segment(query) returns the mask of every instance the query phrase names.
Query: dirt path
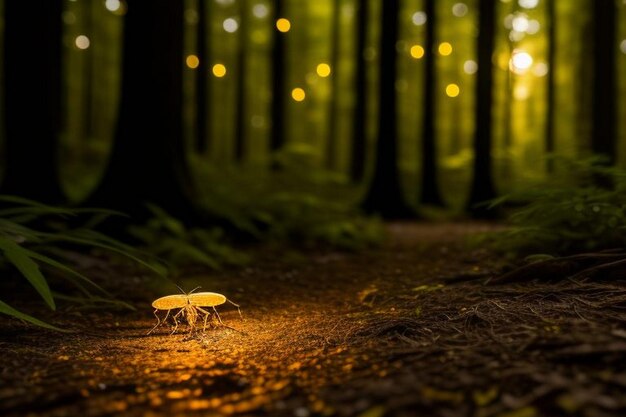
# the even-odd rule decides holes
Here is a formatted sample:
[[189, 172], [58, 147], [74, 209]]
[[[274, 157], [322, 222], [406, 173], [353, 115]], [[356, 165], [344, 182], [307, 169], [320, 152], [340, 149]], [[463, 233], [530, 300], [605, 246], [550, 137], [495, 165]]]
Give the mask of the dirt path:
[[[258, 415], [279, 416], [358, 415], [365, 417], [394, 415], [531, 417], [548, 416], [626, 416], [626, 284], [588, 283], [532, 284], [485, 287], [479, 278], [493, 274], [498, 261], [479, 251], [469, 251], [461, 245], [464, 236], [482, 229], [483, 225], [417, 225], [399, 224], [390, 226], [390, 241], [378, 250], [361, 254], [317, 253], [304, 260], [289, 261], [285, 254], [274, 253], [239, 271], [186, 278], [185, 287], [202, 285], [204, 290], [221, 291], [242, 305], [243, 321], [234, 309], [221, 309], [223, 321], [234, 329], [220, 327], [192, 337], [184, 333], [169, 335], [166, 328], [146, 337], [154, 321], [147, 294], [136, 313], [67, 312], [58, 319], [82, 331], [67, 335], [29, 330], [14, 321], [0, 321], [0, 416], [99, 416]], [[141, 299], [140, 284], [128, 284], [127, 296]]]

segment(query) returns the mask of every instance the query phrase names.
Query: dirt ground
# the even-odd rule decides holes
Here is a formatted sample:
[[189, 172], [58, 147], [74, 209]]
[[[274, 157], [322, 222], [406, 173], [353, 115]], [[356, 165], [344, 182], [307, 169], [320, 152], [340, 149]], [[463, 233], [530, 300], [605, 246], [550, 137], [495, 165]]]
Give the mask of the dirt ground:
[[146, 335], [155, 322], [149, 302], [153, 296], [140, 277], [119, 275], [125, 284], [121, 297], [134, 301], [137, 312], [62, 310], [51, 320], [78, 331], [67, 335], [30, 328], [18, 321], [0, 318], [0, 416], [254, 416], [390, 416], [495, 417], [626, 416], [626, 281], [587, 280], [484, 285], [486, 279], [499, 273], [504, 261], [483, 251], [464, 247], [464, 237], [489, 227], [481, 224], [390, 224], [389, 239], [381, 248], [363, 253], [319, 252], [298, 257], [270, 251], [245, 268], [186, 277], [182, 282], [187, 290], [201, 284], [205, 291], [219, 291], [241, 305], [243, 320], [232, 307], [220, 306], [221, 319], [230, 327], [218, 327], [190, 336], [184, 326], [171, 336], [168, 327]]

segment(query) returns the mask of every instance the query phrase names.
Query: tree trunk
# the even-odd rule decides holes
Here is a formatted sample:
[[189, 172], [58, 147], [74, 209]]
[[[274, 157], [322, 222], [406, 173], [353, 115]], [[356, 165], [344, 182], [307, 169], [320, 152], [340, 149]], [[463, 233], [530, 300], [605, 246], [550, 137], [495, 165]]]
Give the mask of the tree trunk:
[[328, 135], [326, 147], [326, 155], [327, 169], [332, 170], [337, 169], [337, 126], [339, 106], [338, 104], [339, 98], [339, 81], [338, 72], [340, 57], [340, 41], [341, 9], [341, 0], [334, 0], [333, 15], [331, 26], [332, 27], [331, 42], [332, 53], [331, 62], [331, 80], [332, 84], [331, 91], [331, 98], [329, 108], [329, 120]]
[[476, 85], [476, 115], [474, 143], [474, 159], [473, 176], [468, 209], [475, 217], [491, 217], [494, 213], [475, 205], [493, 198], [496, 196], [493, 184], [491, 152], [492, 144], [492, 115], [493, 93], [493, 70], [492, 57], [495, 43], [496, 13], [496, 0], [479, 0], [479, 25], [480, 31], [477, 44], [478, 52], [478, 67]]
[[89, 204], [113, 208], [138, 216], [146, 215], [144, 203], [150, 202], [163, 208], [171, 214], [188, 222], [194, 221], [196, 212], [192, 204], [193, 187], [187, 164], [182, 134], [183, 2], [166, 0], [128, 0], [128, 11], [125, 17], [125, 23], [122, 74], [122, 90], [117, 130], [108, 168], [99, 187], [89, 199]]
[[398, 138], [397, 140], [396, 99], [395, 85], [397, 72], [397, 58], [396, 45], [398, 38], [400, 0], [384, 0], [382, 8], [382, 30], [380, 54], [380, 90], [379, 103], [380, 113], [374, 175], [367, 194], [362, 204], [363, 209], [370, 213], [376, 213], [387, 219], [408, 218], [414, 216], [413, 210], [407, 204], [401, 186], [397, 158]]
[[208, 104], [208, 97], [207, 80], [209, 76], [209, 54], [207, 48], [207, 7], [211, 7], [206, 3], [210, 0], [198, 0], [197, 10], [198, 16], [198, 20], [196, 29], [197, 47], [197, 53], [199, 60], [199, 65], [197, 69], [196, 104], [196, 132], [195, 149], [198, 154], [203, 154], [207, 152], [208, 144], [208, 139], [207, 135], [208, 129], [208, 122], [210, 119]]
[[[545, 135], [546, 139], [545, 145], [547, 154], [553, 154], [555, 151], [555, 122], [556, 96], [556, 51], [557, 43], [556, 0], [548, 0], [547, 5], [547, 11], [549, 23], [548, 32], [548, 58], [547, 91], [547, 102], [546, 129]], [[548, 173], [554, 172], [554, 161], [550, 157], [547, 162]]]
[[617, 60], [616, 56], [617, 46], [617, 22], [618, 10], [614, 0], [593, 0], [593, 38], [594, 44], [593, 61], [594, 69], [593, 88], [592, 149], [595, 154], [600, 154], [608, 157], [611, 164], [615, 161], [616, 153], [617, 121], [617, 97], [616, 93], [617, 75]]
[[[286, 68], [285, 51], [286, 45], [285, 38], [288, 34], [280, 32], [276, 27], [272, 27], [273, 39], [272, 62], [272, 93], [271, 118], [270, 151], [275, 152], [281, 149], [285, 143], [284, 118], [286, 117], [285, 112], [285, 98], [286, 90], [285, 86]], [[284, 17], [284, 7], [283, 0], [274, 0], [274, 13], [275, 21]]]
[[246, 92], [247, 70], [247, 53], [248, 31], [248, 5], [246, 0], [240, 0], [240, 14], [239, 37], [237, 71], [238, 77], [236, 97], [235, 132], [235, 157], [237, 162], [242, 162], [245, 156], [245, 145], [246, 127], [248, 123], [246, 119]]
[[58, 157], [61, 120], [62, 49], [62, 20], [63, 2], [59, 0], [5, 0], [5, 44], [3, 62], [4, 76], [6, 141], [5, 145], [6, 163], [2, 192], [8, 194], [14, 194], [50, 203], [57, 203], [65, 200], [59, 182]]
[[357, 183], [362, 182], [365, 171], [367, 140], [366, 122], [368, 94], [367, 93], [367, 70], [368, 64], [365, 58], [365, 52], [367, 45], [367, 32], [369, 12], [369, 0], [357, 0], [356, 4], [357, 8], [355, 16], [355, 37], [356, 41], [355, 50], [355, 74], [354, 78], [355, 98], [355, 103], [353, 119], [353, 134], [351, 151], [351, 167], [350, 171], [352, 182]]
[[435, 113], [436, 105], [435, 89], [436, 83], [436, 73], [435, 66], [436, 62], [435, 45], [436, 0], [425, 0], [425, 11], [428, 20], [426, 26], [425, 49], [426, 59], [424, 81], [423, 106], [424, 110], [423, 125], [422, 152], [422, 165], [421, 192], [420, 203], [425, 204], [439, 206], [443, 205], [439, 190], [437, 178], [437, 156], [435, 123], [436, 117]]

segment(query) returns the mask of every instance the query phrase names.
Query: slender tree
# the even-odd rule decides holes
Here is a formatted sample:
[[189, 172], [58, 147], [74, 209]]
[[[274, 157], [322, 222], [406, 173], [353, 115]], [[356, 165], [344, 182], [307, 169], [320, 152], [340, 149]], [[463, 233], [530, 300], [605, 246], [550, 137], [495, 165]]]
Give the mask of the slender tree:
[[198, 18], [196, 30], [197, 48], [197, 55], [199, 59], [199, 64], [197, 69], [196, 88], [195, 96], [196, 102], [196, 126], [195, 149], [198, 154], [202, 154], [206, 153], [208, 146], [208, 122], [210, 119], [208, 101], [208, 92], [207, 83], [209, 67], [208, 63], [209, 57], [207, 37], [208, 36], [207, 25], [207, 18], [208, 0], [198, 0], [197, 7]]
[[246, 99], [247, 63], [248, 21], [248, 5], [246, 0], [240, 0], [240, 14], [238, 56], [237, 61], [238, 69], [237, 73], [239, 78], [236, 89], [235, 130], [235, 159], [240, 162], [244, 159], [245, 153], [245, 138], [247, 122], [246, 117]]
[[374, 174], [367, 194], [362, 204], [364, 210], [371, 213], [376, 213], [386, 218], [408, 218], [414, 215], [406, 200], [402, 190], [398, 166], [397, 155], [398, 151], [396, 101], [395, 85], [397, 72], [397, 59], [396, 46], [398, 35], [400, 0], [384, 0], [382, 7], [382, 29], [380, 53], [380, 89], [379, 104], [380, 112]]
[[117, 130], [107, 170], [98, 188], [88, 200], [89, 204], [115, 208], [137, 216], [145, 214], [145, 203], [150, 202], [160, 206], [173, 215], [189, 222], [197, 219], [195, 208], [192, 203], [193, 188], [185, 155], [182, 125], [183, 2], [167, 0], [127, 0], [128, 11], [125, 16], [122, 74], [122, 89]]
[[[272, 61], [272, 89], [271, 122], [270, 150], [274, 152], [280, 150], [285, 143], [285, 131], [284, 127], [285, 109], [285, 98], [286, 90], [285, 86], [286, 68], [286, 61], [285, 57], [286, 49], [286, 34], [274, 27], [272, 28], [273, 38]], [[275, 21], [285, 17], [284, 12], [284, 0], [274, 0], [274, 13]]]
[[609, 158], [611, 163], [615, 162], [616, 150], [617, 126], [617, 60], [616, 56], [617, 44], [617, 22], [618, 10], [614, 0], [593, 0], [593, 7], [593, 58], [593, 70], [594, 74], [592, 99], [593, 103], [592, 110], [592, 149], [594, 153], [603, 155]]
[[[547, 14], [549, 23], [547, 37], [548, 35], [548, 61], [547, 88], [547, 102], [546, 125], [546, 131], [545, 133], [546, 141], [545, 145], [547, 154], [553, 154], [555, 150], [555, 120], [556, 98], [556, 51], [557, 39], [556, 0], [547, 0]], [[548, 172], [554, 171], [554, 160], [548, 159], [547, 164]]]
[[436, 0], [425, 0], [425, 12], [427, 16], [425, 43], [425, 68], [423, 92], [423, 106], [424, 110], [423, 121], [423, 128], [422, 147], [421, 151], [422, 161], [421, 195], [420, 202], [424, 204], [440, 206], [443, 205], [439, 190], [437, 178], [437, 163], [436, 134], [435, 123], [436, 117], [435, 112], [436, 104], [435, 89], [436, 83], [435, 56]]
[[367, 32], [369, 13], [369, 0], [356, 0], [356, 10], [354, 23], [355, 33], [355, 58], [354, 56], [355, 67], [354, 82], [355, 100], [353, 120], [353, 133], [351, 151], [351, 165], [350, 172], [352, 181], [356, 183], [362, 181], [365, 172], [367, 140], [366, 120], [367, 110], [367, 73], [368, 63], [365, 57], [365, 52], [367, 45]]
[[477, 42], [478, 58], [478, 67], [476, 83], [476, 117], [474, 139], [474, 151], [473, 174], [469, 203], [469, 209], [476, 217], [487, 217], [493, 214], [483, 208], [477, 208], [475, 205], [495, 197], [495, 190], [493, 185], [491, 152], [492, 144], [492, 115], [493, 93], [493, 68], [492, 59], [495, 43], [496, 21], [496, 0], [479, 0], [479, 25], [480, 31]]
[[34, 0], [30, 1], [10, 0], [4, 2], [5, 12], [5, 44], [3, 60], [4, 76], [6, 141], [5, 146], [6, 162], [2, 192], [50, 202], [58, 202], [64, 199], [59, 183], [58, 159], [59, 143], [58, 135], [61, 122], [61, 94], [62, 20], [63, 0]]
[[331, 171], [337, 168], [337, 145], [336, 141], [337, 137], [339, 102], [339, 80], [338, 71], [340, 58], [341, 0], [334, 0], [333, 11], [333, 16], [331, 26], [331, 47], [332, 49], [331, 64], [332, 71], [331, 78], [332, 85], [331, 90], [331, 98], [329, 108], [329, 122], [328, 135], [326, 149], [326, 156], [327, 166]]

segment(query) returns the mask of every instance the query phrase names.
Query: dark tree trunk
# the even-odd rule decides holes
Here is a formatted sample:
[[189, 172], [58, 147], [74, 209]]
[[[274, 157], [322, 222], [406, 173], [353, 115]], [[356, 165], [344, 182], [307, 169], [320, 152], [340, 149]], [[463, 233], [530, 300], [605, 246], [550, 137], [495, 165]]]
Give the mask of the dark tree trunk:
[[617, 75], [616, 57], [617, 45], [617, 22], [618, 10], [614, 0], [593, 0], [593, 38], [594, 46], [593, 61], [594, 69], [593, 88], [592, 149], [595, 154], [600, 154], [608, 157], [611, 164], [615, 161], [616, 151], [617, 123], [617, 97], [616, 93]]
[[[281, 149], [285, 143], [284, 118], [286, 117], [285, 112], [285, 100], [286, 90], [285, 86], [286, 68], [285, 52], [286, 46], [285, 38], [288, 34], [280, 32], [276, 27], [272, 27], [273, 32], [272, 69], [272, 91], [271, 122], [270, 151], [275, 152]], [[284, 17], [283, 0], [274, 0], [274, 13], [275, 21]]]
[[436, 65], [435, 42], [436, 0], [425, 0], [425, 11], [428, 20], [426, 25], [425, 48], [426, 59], [424, 79], [423, 107], [424, 109], [423, 126], [422, 149], [422, 165], [421, 192], [420, 203], [439, 206], [443, 205], [439, 190], [437, 178], [437, 157], [435, 123], [435, 117], [436, 99], [435, 94], [436, 76], [435, 63]]
[[479, 0], [479, 25], [480, 31], [477, 44], [478, 52], [478, 68], [476, 84], [476, 124], [474, 140], [474, 158], [473, 175], [469, 203], [469, 209], [475, 217], [490, 217], [494, 214], [482, 207], [476, 207], [477, 204], [496, 197], [493, 184], [491, 152], [492, 144], [492, 115], [493, 93], [493, 72], [492, 57], [495, 43], [496, 13], [496, 0]]
[[329, 125], [326, 152], [327, 168], [333, 170], [337, 168], [337, 131], [339, 91], [339, 81], [338, 72], [340, 57], [340, 36], [341, 14], [341, 0], [334, 0], [331, 40], [332, 49], [331, 66], [332, 71], [331, 76], [332, 87], [330, 104], [329, 109]]
[[206, 3], [210, 0], [198, 0], [197, 12], [198, 14], [198, 20], [196, 29], [197, 47], [197, 55], [199, 59], [199, 65], [197, 69], [196, 104], [196, 127], [195, 150], [198, 154], [202, 154], [206, 153], [208, 146], [208, 121], [210, 118], [208, 104], [208, 95], [207, 82], [209, 75], [209, 67], [208, 63], [209, 55], [207, 45], [207, 7], [211, 7]]
[[99, 187], [89, 199], [89, 204], [118, 209], [137, 216], [146, 215], [144, 204], [148, 202], [158, 205], [170, 213], [188, 222], [196, 220], [194, 207], [191, 200], [193, 188], [187, 164], [182, 133], [183, 7], [183, 2], [167, 0], [128, 0], [128, 11], [125, 17], [124, 43], [122, 73], [122, 90], [117, 131], [108, 168]]
[[5, 0], [5, 45], [3, 58], [5, 103], [6, 142], [5, 146], [6, 162], [2, 192], [53, 203], [63, 201], [64, 197], [59, 182], [58, 160], [59, 144], [58, 136], [61, 123], [61, 91], [62, 23], [61, 16], [63, 9], [61, 0]]
[[353, 134], [351, 150], [351, 167], [350, 172], [352, 181], [356, 183], [362, 181], [365, 173], [367, 140], [366, 125], [367, 103], [367, 73], [368, 63], [365, 57], [365, 52], [367, 45], [367, 32], [369, 12], [369, 0], [358, 0], [354, 23], [355, 29], [355, 74], [354, 78], [355, 98], [355, 103], [353, 119]]
[[380, 53], [380, 89], [379, 108], [380, 113], [374, 174], [367, 194], [362, 204], [363, 209], [370, 213], [376, 213], [387, 219], [394, 218], [406, 218], [414, 216], [413, 211], [406, 202], [401, 186], [397, 158], [398, 139], [397, 141], [396, 99], [395, 86], [397, 71], [397, 60], [396, 45], [398, 38], [400, 0], [384, 0], [382, 8], [382, 31]]
[[[547, 5], [547, 11], [549, 23], [548, 30], [548, 63], [547, 86], [547, 103], [546, 126], [546, 130], [545, 134], [546, 138], [546, 152], [552, 155], [555, 151], [555, 122], [556, 96], [556, 51], [557, 43], [556, 0], [548, 0]], [[547, 168], [549, 173], [554, 172], [554, 161], [550, 157], [547, 162]]]
[[[94, 127], [95, 112], [94, 105], [95, 93], [94, 89], [95, 59], [95, 53], [93, 47], [82, 52], [85, 53], [86, 69], [84, 75], [84, 83], [83, 92], [85, 110], [84, 119], [82, 125], [84, 129], [82, 140], [87, 141], [95, 139], [96, 133]], [[94, 17], [95, 8], [101, 5], [88, 1], [83, 4], [83, 8], [85, 15], [85, 28], [84, 32], [89, 38], [92, 43], [95, 39]]]
[[239, 163], [245, 158], [245, 138], [247, 122], [246, 117], [246, 91], [247, 69], [247, 53], [248, 31], [248, 9], [246, 0], [240, 0], [240, 15], [238, 55], [238, 79], [236, 97], [235, 132], [235, 158]]

